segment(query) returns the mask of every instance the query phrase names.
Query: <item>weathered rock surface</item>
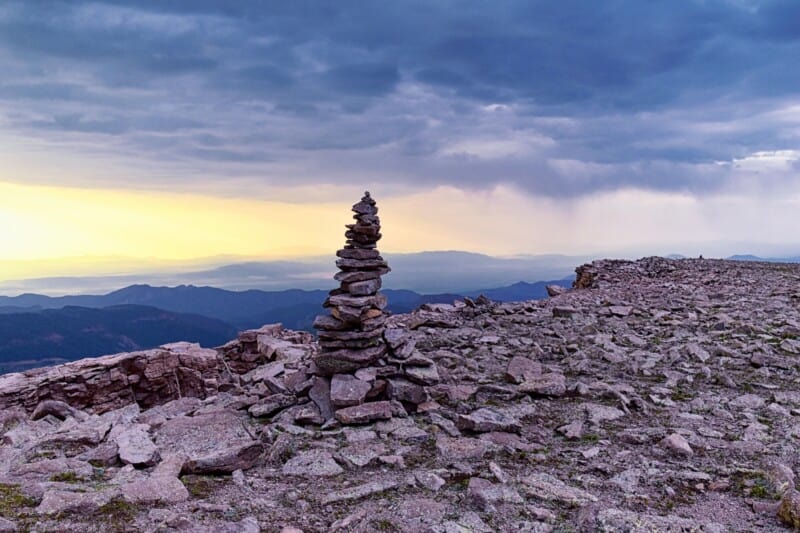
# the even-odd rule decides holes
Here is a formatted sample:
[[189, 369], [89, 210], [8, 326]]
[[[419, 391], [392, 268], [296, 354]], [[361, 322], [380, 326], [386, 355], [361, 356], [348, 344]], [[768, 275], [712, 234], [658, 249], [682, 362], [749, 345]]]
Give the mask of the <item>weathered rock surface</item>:
[[320, 477], [338, 475], [344, 471], [334, 460], [330, 452], [320, 451], [312, 451], [300, 454], [287, 461], [282, 470], [284, 475], [297, 476]]
[[120, 460], [125, 464], [131, 464], [135, 466], [154, 466], [160, 459], [160, 455], [158, 449], [148, 435], [149, 426], [145, 424], [137, 424], [122, 430], [121, 430], [114, 440], [117, 445]]
[[30, 370], [26, 372], [0, 376], [0, 409], [18, 405], [33, 411], [44, 400], [56, 400], [65, 402], [74, 408], [83, 409], [89, 406], [93, 412], [104, 412], [132, 403], [148, 407], [182, 396], [194, 396], [202, 398], [215, 394], [219, 376], [216, 350], [202, 349], [197, 344], [175, 343], [157, 349], [82, 360], [54, 367]]
[[[337, 299], [342, 315], [384, 330], [380, 360], [346, 373], [331, 404], [333, 375], [322, 376], [314, 362], [320, 346], [306, 333], [285, 331], [276, 324], [248, 332], [214, 352], [183, 344], [146, 352], [111, 356], [0, 378], [0, 530], [109, 531], [121, 523], [130, 530], [241, 531], [680, 531], [779, 531], [798, 526], [797, 441], [800, 436], [800, 353], [800, 265], [648, 258], [637, 261], [601, 261], [580, 267], [574, 289], [553, 292], [548, 300], [499, 304], [484, 300], [431, 305], [406, 315], [384, 316], [374, 301], [366, 315], [347, 304], [367, 301]], [[341, 281], [354, 287], [351, 298], [368, 298], [381, 274], [383, 266], [365, 262], [378, 260], [375, 248], [352, 248], [339, 257], [347, 262]], [[352, 242], [363, 243], [370, 232], [352, 227]], [[349, 331], [334, 318], [329, 331]], [[366, 204], [364, 217], [376, 216]]]
[[182, 472], [191, 474], [230, 473], [236, 470], [246, 470], [253, 466], [264, 450], [262, 443], [254, 438], [255, 431], [249, 428], [250, 422], [234, 411], [226, 408], [192, 416], [178, 416], [167, 421], [155, 432], [155, 442], [160, 450], [187, 456]]

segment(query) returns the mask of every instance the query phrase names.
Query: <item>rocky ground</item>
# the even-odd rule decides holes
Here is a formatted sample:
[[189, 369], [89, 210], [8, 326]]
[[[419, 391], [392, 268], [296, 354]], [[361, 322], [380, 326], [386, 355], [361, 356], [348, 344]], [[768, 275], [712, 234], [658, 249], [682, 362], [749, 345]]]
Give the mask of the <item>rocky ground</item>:
[[[435, 362], [439, 383], [422, 386], [423, 397], [407, 403], [392, 401], [380, 421], [348, 426], [325, 420], [305, 369], [317, 346], [307, 335], [270, 328], [246, 333], [219, 351], [216, 367], [209, 352], [183, 345], [143, 355], [68, 365], [55, 370], [0, 378], [0, 531], [424, 531], [435, 532], [544, 531], [774, 531], [799, 525], [800, 496], [794, 490], [800, 432], [798, 361], [800, 354], [800, 265], [649, 258], [635, 262], [601, 261], [578, 268], [577, 288], [543, 301], [505, 304], [482, 302], [435, 305], [388, 319], [391, 337], [417, 346], [410, 358]], [[114, 391], [114, 400], [94, 405], [100, 385]], [[432, 383], [427, 374], [417, 384]]]

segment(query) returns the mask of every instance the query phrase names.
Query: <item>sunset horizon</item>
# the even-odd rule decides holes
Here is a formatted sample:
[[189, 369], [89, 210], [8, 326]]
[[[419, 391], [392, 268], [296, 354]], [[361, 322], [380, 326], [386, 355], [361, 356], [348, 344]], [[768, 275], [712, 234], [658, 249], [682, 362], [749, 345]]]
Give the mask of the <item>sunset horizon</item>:
[[[384, 218], [385, 251], [458, 250], [504, 256], [531, 254], [608, 255], [683, 254], [687, 255], [800, 254], [800, 241], [793, 230], [800, 205], [800, 107], [797, 33], [785, 23], [799, 14], [790, 2], [690, 1], [677, 10], [662, 2], [647, 6], [627, 1], [596, 5], [501, 2], [491, 5], [413, 2], [381, 7], [344, 2], [333, 5], [228, 5], [216, 2], [114, 2], [6, 2], [0, 9], [0, 224], [0, 279], [71, 273], [79, 262], [57, 258], [124, 257], [135, 263], [149, 258], [163, 263], [224, 255], [267, 258], [326, 254], [339, 247], [347, 208], [365, 189], [374, 192]], [[95, 272], [107, 271], [99, 260]]]

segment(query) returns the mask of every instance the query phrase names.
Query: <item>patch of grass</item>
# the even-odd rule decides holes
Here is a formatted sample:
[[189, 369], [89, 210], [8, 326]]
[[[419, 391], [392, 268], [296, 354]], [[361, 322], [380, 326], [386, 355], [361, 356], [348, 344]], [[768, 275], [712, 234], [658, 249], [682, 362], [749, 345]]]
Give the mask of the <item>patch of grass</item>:
[[137, 515], [145, 509], [142, 505], [130, 503], [121, 498], [117, 498], [110, 501], [101, 507], [89, 517], [90, 523], [97, 524], [103, 524], [103, 531], [110, 531], [115, 533], [120, 532], [132, 531], [132, 525]]
[[764, 473], [759, 471], [741, 471], [736, 473], [732, 481], [732, 485], [737, 491], [746, 496], [763, 499], [772, 499], [776, 500], [780, 499], [780, 495], [774, 491], [772, 485], [769, 481]]
[[762, 416], [758, 416], [757, 418], [758, 422], [768, 427], [769, 428], [773, 428], [774, 424], [775, 424], [775, 420], [772, 419], [767, 417]]
[[0, 484], [0, 517], [14, 521], [19, 531], [29, 531], [38, 518], [32, 511], [39, 503], [37, 500], [26, 495], [21, 490], [19, 485], [9, 484]]
[[680, 401], [691, 401], [695, 396], [693, 392], [683, 387], [678, 386], [672, 393], [671, 398], [672, 400], [677, 402]]
[[48, 479], [52, 482], [77, 483], [85, 481], [85, 479], [79, 476], [74, 471], [70, 471], [54, 474]]
[[465, 475], [458, 475], [460, 476], [455, 476], [450, 480], [452, 481], [447, 487], [452, 490], [462, 492], [467, 490], [469, 483], [470, 477]]
[[55, 459], [57, 456], [56, 452], [52, 450], [39, 450], [31, 455], [28, 459], [29, 462], [35, 461], [37, 459]]
[[218, 487], [226, 483], [225, 479], [213, 476], [191, 475], [181, 476], [181, 480], [186, 487], [191, 497], [195, 499], [205, 499], [214, 494]]
[[0, 516], [13, 518], [20, 511], [25, 508], [35, 507], [38, 503], [36, 500], [27, 496], [21, 492], [19, 485], [0, 484]]
[[515, 450], [509, 453], [505, 453], [510, 459], [513, 464], [527, 464], [531, 462], [531, 453], [523, 450]]
[[581, 440], [588, 443], [595, 443], [599, 441], [600, 440], [600, 436], [596, 433], [587, 433], [587, 434], [582, 435]]
[[684, 486], [674, 488], [674, 495], [664, 495], [660, 498], [653, 501], [653, 507], [662, 511], [663, 512], [672, 512], [678, 507], [695, 505], [694, 504], [696, 500], [694, 491], [691, 488]]
[[0, 426], [0, 435], [1, 435], [14, 428], [19, 425], [19, 421], [15, 419], [11, 419], [3, 422]]
[[387, 519], [377, 519], [379, 520], [374, 520], [370, 523], [375, 529], [377, 531], [382, 531], [393, 532], [400, 531], [394, 524], [393, 522]]
[[429, 434], [428, 439], [423, 443], [419, 444], [418, 451], [413, 454], [410, 454], [404, 457], [407, 468], [416, 467], [428, 461], [437, 457], [438, 453], [436, 446], [436, 440], [434, 434]]

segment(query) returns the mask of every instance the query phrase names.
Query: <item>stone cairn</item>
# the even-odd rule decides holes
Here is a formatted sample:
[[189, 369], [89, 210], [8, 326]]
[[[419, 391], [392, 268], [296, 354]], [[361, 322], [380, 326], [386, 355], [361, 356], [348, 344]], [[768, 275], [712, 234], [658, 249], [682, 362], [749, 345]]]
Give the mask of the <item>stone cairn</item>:
[[364, 197], [352, 207], [356, 223], [346, 225], [346, 246], [338, 251], [336, 265], [340, 270], [333, 278], [340, 282], [340, 287], [331, 291], [323, 306], [330, 309], [330, 315], [318, 316], [313, 325], [318, 331], [321, 353], [314, 359], [319, 372], [326, 375], [349, 373], [376, 363], [386, 352], [383, 335], [386, 316], [383, 310], [387, 304], [387, 298], [379, 292], [381, 285], [381, 276], [389, 272], [390, 268], [377, 249], [377, 242], [381, 237], [378, 209], [369, 192], [365, 192]]
[[341, 270], [333, 278], [340, 282], [340, 287], [331, 291], [323, 306], [330, 309], [330, 314], [318, 316], [313, 327], [318, 331], [320, 351], [313, 357], [315, 380], [309, 395], [320, 408], [323, 418], [334, 416], [341, 424], [360, 423], [405, 414], [404, 405], [417, 405], [429, 399], [423, 385], [439, 382], [434, 361], [421, 357], [414, 349], [414, 344], [399, 329], [385, 329], [387, 297], [380, 293], [381, 277], [391, 270], [376, 248], [381, 236], [378, 209], [369, 192], [365, 192], [364, 197], [352, 207], [356, 223], [346, 225], [346, 245], [337, 252], [336, 266]]

